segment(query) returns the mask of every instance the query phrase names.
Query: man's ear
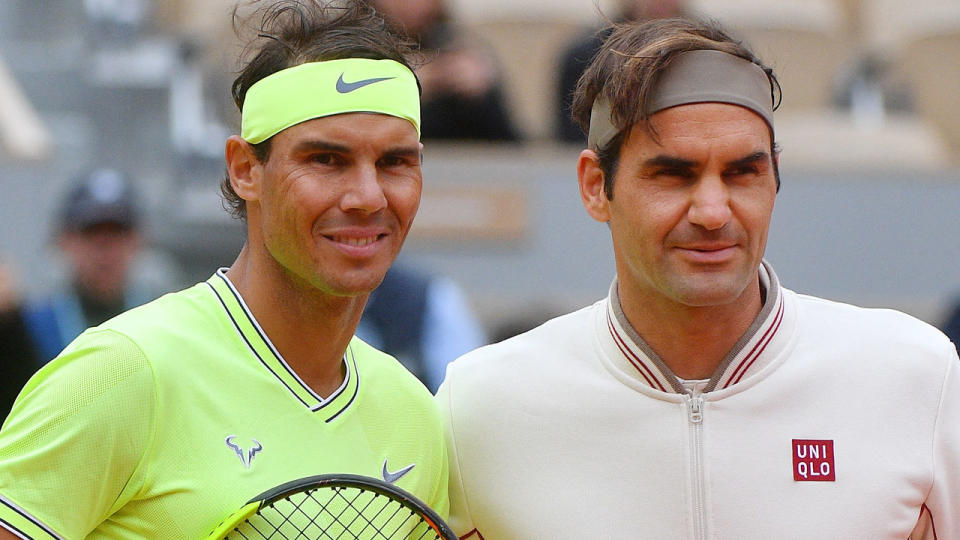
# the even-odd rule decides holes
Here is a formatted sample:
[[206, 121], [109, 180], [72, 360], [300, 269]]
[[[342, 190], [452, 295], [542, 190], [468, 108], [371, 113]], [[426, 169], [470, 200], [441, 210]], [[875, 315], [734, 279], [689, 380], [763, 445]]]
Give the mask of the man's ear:
[[608, 222], [610, 218], [609, 203], [604, 188], [604, 174], [597, 155], [593, 150], [586, 149], [581, 152], [577, 164], [577, 170], [580, 193], [583, 204], [590, 216], [594, 219], [601, 222]]
[[232, 187], [238, 196], [248, 202], [258, 200], [260, 195], [260, 181], [262, 165], [254, 153], [252, 145], [236, 135], [232, 135], [227, 140], [225, 146], [225, 157], [226, 165]]

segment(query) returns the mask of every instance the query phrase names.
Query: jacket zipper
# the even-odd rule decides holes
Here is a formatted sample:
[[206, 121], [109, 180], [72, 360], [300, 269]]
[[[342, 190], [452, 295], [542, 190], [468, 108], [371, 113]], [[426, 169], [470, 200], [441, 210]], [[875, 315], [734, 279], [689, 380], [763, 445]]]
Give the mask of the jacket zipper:
[[688, 415], [691, 446], [691, 475], [692, 483], [691, 487], [692, 515], [694, 538], [698, 540], [705, 540], [707, 536], [705, 509], [705, 485], [703, 459], [702, 425], [703, 419], [703, 399], [698, 390], [691, 393], [687, 399]]

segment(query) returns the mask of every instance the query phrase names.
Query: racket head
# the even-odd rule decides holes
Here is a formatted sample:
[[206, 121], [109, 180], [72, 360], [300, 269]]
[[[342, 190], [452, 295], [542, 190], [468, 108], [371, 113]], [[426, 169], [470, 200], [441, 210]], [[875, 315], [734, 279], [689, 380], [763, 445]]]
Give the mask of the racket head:
[[280, 538], [362, 540], [410, 539], [419, 540], [454, 540], [458, 538], [440, 516], [415, 496], [398, 487], [374, 478], [348, 474], [327, 474], [298, 479], [268, 490], [255, 497], [228, 518], [209, 535], [208, 539], [226, 540]]

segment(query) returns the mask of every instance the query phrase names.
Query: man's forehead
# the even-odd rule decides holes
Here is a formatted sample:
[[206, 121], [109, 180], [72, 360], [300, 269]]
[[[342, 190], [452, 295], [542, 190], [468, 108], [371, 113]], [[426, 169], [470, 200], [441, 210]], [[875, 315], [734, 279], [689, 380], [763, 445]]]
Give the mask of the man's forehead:
[[[680, 105], [659, 111], [650, 117], [651, 138], [657, 140], [667, 137], [706, 138], [727, 137], [754, 138], [768, 146], [772, 141], [770, 128], [765, 119], [749, 108], [727, 103], [706, 102]], [[646, 127], [641, 123], [633, 127], [633, 132], [647, 132]]]
[[369, 137], [374, 136], [394, 139], [397, 143], [406, 142], [408, 138], [414, 142], [419, 142], [419, 137], [416, 129], [408, 120], [385, 114], [366, 112], [349, 112], [311, 119], [289, 127], [276, 135], [289, 139], [297, 139], [314, 137], [318, 134], [327, 134], [331, 137], [340, 138]]

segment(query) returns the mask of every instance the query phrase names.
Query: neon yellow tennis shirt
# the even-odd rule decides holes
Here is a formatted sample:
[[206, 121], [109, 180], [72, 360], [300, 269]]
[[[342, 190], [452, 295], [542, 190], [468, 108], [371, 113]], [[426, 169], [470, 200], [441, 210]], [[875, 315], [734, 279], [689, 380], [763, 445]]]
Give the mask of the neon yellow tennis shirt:
[[84, 333], [29, 381], [0, 432], [0, 526], [36, 539], [61, 538], [202, 538], [250, 498], [274, 486], [301, 477], [336, 471], [389, 479], [447, 516], [447, 463], [439, 415], [427, 390], [393, 358], [354, 338], [345, 354], [346, 379], [339, 390], [324, 400], [303, 383], [278, 354], [221, 270], [204, 283], [163, 297]]

